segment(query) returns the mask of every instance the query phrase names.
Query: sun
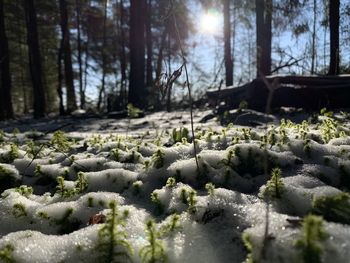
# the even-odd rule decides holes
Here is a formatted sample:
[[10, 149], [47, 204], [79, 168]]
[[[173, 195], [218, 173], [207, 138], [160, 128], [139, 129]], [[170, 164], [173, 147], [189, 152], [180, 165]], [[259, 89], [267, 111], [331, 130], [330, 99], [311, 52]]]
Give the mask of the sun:
[[217, 13], [218, 12], [211, 11], [211, 10], [203, 14], [202, 15], [200, 21], [200, 30], [203, 32], [208, 33], [212, 33], [210, 34], [216, 33], [219, 29], [220, 19]]

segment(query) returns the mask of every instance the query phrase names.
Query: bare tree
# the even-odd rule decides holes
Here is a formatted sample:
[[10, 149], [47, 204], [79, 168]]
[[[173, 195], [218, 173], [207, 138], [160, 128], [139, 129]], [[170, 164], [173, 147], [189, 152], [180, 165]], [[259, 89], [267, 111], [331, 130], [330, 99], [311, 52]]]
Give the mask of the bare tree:
[[70, 37], [68, 21], [68, 15], [67, 4], [66, 0], [59, 0], [59, 4], [61, 21], [61, 27], [62, 37], [61, 42], [62, 54], [64, 62], [65, 81], [66, 85], [67, 95], [67, 113], [71, 113], [73, 111], [77, 109], [76, 99], [75, 92], [74, 83], [74, 79], [72, 63], [71, 52], [70, 41]]
[[40, 48], [38, 38], [37, 22], [36, 11], [34, 0], [23, 0], [26, 21], [27, 35], [28, 52], [29, 58], [29, 64], [33, 90], [33, 101], [34, 117], [39, 118], [44, 116], [46, 111], [46, 102], [42, 78], [42, 66], [41, 61]]
[[271, 53], [272, 31], [272, 0], [256, 0], [256, 30], [257, 52], [257, 76], [264, 75], [269, 75], [271, 72]]
[[232, 86], [233, 84], [233, 64], [231, 50], [231, 32], [230, 11], [230, 1], [228, 0], [223, 0], [224, 21], [224, 50], [225, 70], [225, 74], [226, 86]]
[[330, 37], [330, 62], [328, 74], [331, 75], [335, 75], [339, 74], [340, 69], [339, 68], [339, 20], [340, 15], [339, 14], [340, 0], [329, 0], [329, 15]]
[[0, 95], [1, 93], [0, 100], [0, 120], [9, 119], [14, 117], [11, 94], [11, 84], [10, 63], [8, 41], [5, 28], [4, 9], [3, 0], [0, 0]]
[[129, 102], [140, 108], [145, 108], [146, 104], [145, 97], [146, 97], [145, 80], [145, 38], [144, 34], [145, 28], [146, 13], [145, 10], [146, 4], [145, 0], [131, 0], [130, 3], [130, 64], [129, 89], [129, 93], [128, 96]]

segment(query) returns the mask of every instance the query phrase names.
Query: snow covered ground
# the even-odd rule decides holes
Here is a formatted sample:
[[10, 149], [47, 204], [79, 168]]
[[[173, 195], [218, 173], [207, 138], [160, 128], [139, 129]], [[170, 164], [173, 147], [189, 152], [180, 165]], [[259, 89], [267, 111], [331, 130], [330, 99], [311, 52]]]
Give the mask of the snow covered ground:
[[[74, 118], [47, 120], [33, 123], [29, 120], [0, 124], [4, 131], [0, 135], [0, 262], [209, 262], [350, 262], [350, 203], [348, 194], [350, 187], [350, 115], [343, 112], [332, 115], [326, 112], [297, 123], [249, 111], [233, 113], [235, 123], [223, 128], [214, 117], [205, 122], [200, 121], [210, 111], [199, 111], [194, 114], [199, 171], [195, 160], [188, 112], [156, 113], [137, 119], [91, 119]], [[300, 115], [290, 117], [300, 120]], [[235, 124], [256, 125], [251, 127]], [[66, 132], [56, 131], [59, 127]]]

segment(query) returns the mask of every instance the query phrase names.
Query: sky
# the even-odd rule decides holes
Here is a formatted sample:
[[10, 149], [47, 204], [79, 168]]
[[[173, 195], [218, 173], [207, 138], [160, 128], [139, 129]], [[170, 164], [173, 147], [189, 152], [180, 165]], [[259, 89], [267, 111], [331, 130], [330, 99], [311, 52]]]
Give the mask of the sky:
[[[190, 47], [188, 53], [187, 61], [189, 62], [190, 82], [194, 91], [198, 91], [203, 94], [209, 85], [217, 89], [220, 82], [224, 77], [224, 67], [221, 67], [223, 59], [223, 21], [222, 10], [214, 10], [216, 9], [205, 10], [197, 1], [191, 1], [190, 10], [195, 28], [195, 32], [188, 41]], [[255, 68], [254, 64], [255, 56], [255, 48], [254, 44], [255, 32], [254, 28], [248, 31], [239, 24], [236, 25], [237, 34], [236, 43], [233, 51], [235, 72], [234, 84], [238, 85], [251, 80], [255, 77]], [[274, 31], [273, 38], [273, 47], [279, 46], [283, 51], [296, 58], [309, 57], [311, 56], [307, 49], [310, 44], [310, 33], [303, 35], [297, 39], [289, 32], [282, 32], [277, 34]], [[319, 46], [317, 52], [319, 57], [316, 64], [321, 67], [328, 64], [328, 59], [323, 59], [323, 54], [329, 55], [328, 45], [324, 51], [323, 44], [323, 40], [325, 36], [328, 42], [328, 32], [321, 28], [317, 28], [317, 46]], [[89, 97], [96, 98], [97, 87], [100, 83], [98, 72], [92, 72], [87, 93]], [[306, 59], [303, 65], [304, 69], [295, 67], [293, 70], [297, 74], [309, 74], [310, 66]], [[350, 49], [343, 47], [341, 51], [344, 60], [350, 60]], [[176, 87], [174, 96], [179, 97], [185, 96], [187, 91]], [[274, 52], [272, 54], [273, 60], [279, 60], [281, 57]], [[214, 84], [214, 80], [217, 73], [218, 77]], [[179, 80], [185, 82], [184, 76]], [[321, 15], [316, 19], [321, 20]], [[180, 65], [172, 65], [175, 68]], [[199, 67], [201, 73], [197, 72]], [[306, 16], [310, 12], [305, 12]], [[112, 77], [111, 81], [114, 81]]]

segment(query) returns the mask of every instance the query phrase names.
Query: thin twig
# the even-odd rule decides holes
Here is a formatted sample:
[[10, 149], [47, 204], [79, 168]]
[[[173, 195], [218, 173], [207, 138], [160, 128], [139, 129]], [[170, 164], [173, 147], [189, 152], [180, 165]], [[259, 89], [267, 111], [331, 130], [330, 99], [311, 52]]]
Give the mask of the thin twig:
[[[174, 12], [172, 12], [177, 39], [180, 49], [186, 76], [186, 82], [189, 96], [190, 110], [191, 129], [192, 135], [192, 140], [194, 151], [195, 158], [198, 174], [200, 174], [200, 170], [197, 155], [196, 143], [194, 130], [193, 117], [193, 109], [191, 91], [188, 73], [187, 66], [187, 62], [185, 57], [185, 53], [183, 47], [180, 35], [178, 28], [176, 17]], [[173, 6], [174, 5], [173, 0], [170, 0], [171, 6], [171, 10]]]

